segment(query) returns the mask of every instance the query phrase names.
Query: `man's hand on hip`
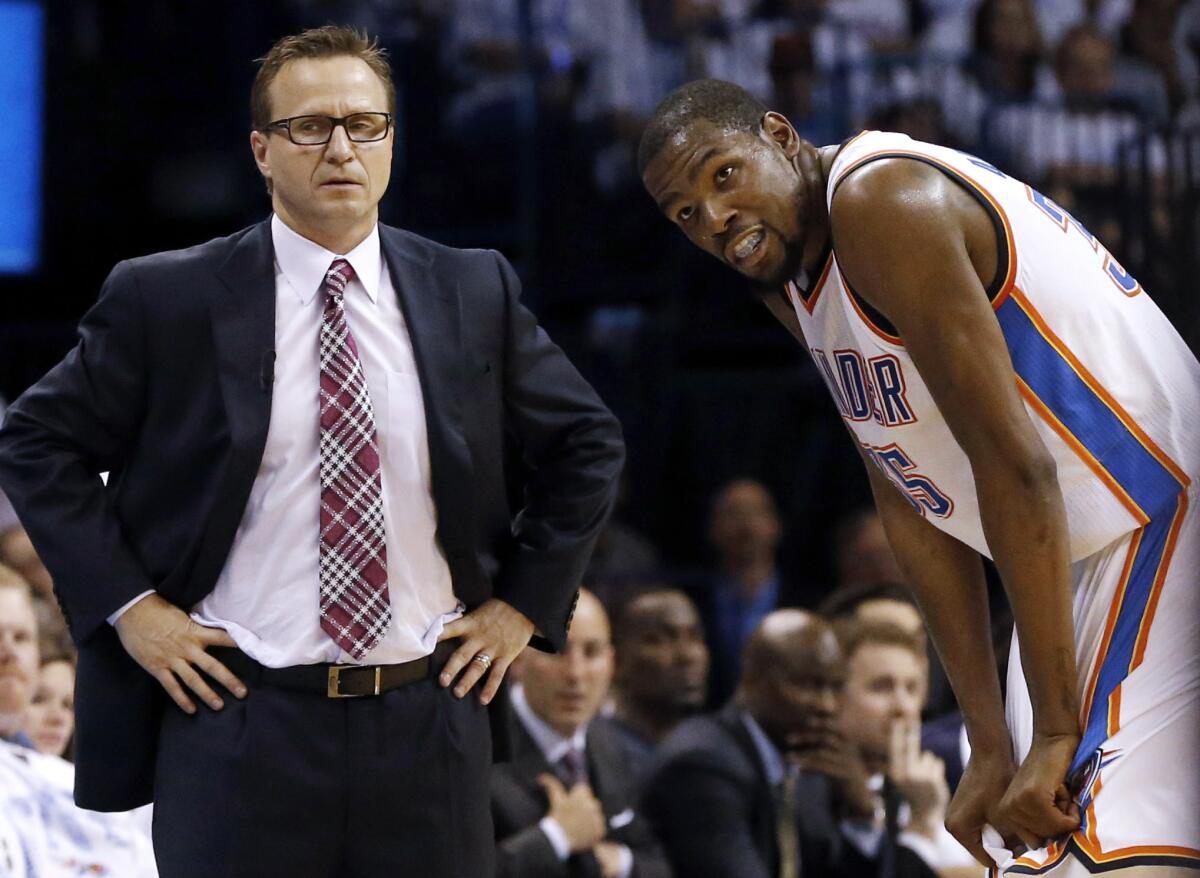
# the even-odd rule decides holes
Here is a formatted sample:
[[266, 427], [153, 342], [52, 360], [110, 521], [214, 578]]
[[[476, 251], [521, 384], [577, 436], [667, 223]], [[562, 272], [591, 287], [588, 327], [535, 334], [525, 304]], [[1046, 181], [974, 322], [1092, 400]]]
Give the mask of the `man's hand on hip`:
[[245, 698], [246, 688], [224, 665], [205, 651], [210, 646], [236, 647], [234, 640], [224, 630], [202, 626], [196, 623], [183, 611], [156, 594], [149, 594], [125, 611], [114, 623], [123, 647], [144, 669], [158, 680], [169, 695], [181, 709], [190, 714], [194, 714], [197, 708], [184, 689], [184, 685], [216, 711], [223, 707], [223, 701], [204, 680], [197, 669], [202, 670], [239, 698]]
[[533, 634], [535, 626], [529, 619], [509, 604], [493, 597], [445, 627], [438, 640], [460, 638], [462, 643], [447, 662], [439, 678], [440, 685], [447, 688], [461, 674], [454, 686], [454, 696], [461, 698], [486, 674], [487, 681], [480, 695], [481, 704], [488, 704], [495, 695], [509, 666], [525, 647]]

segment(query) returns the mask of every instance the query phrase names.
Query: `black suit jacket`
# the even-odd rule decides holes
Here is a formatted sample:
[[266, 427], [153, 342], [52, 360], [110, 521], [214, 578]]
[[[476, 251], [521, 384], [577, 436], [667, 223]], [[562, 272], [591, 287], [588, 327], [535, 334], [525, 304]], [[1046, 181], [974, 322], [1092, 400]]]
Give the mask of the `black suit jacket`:
[[[77, 689], [76, 798], [80, 806], [100, 810], [128, 809], [151, 799], [155, 746], [165, 692], [125, 652], [105, 618], [147, 588], [188, 609], [211, 591], [229, 553], [263, 454], [272, 403], [275, 286], [269, 221], [193, 248], [125, 261], [113, 268], [97, 303], [81, 321], [77, 348], [10, 407], [0, 432], [0, 485], [7, 492], [56, 583], [58, 597], [80, 651]], [[526, 614], [554, 647], [562, 646], [582, 570], [611, 505], [624, 454], [618, 423], [520, 302], [517, 278], [499, 253], [451, 249], [397, 229], [379, 226], [383, 252], [411, 335], [424, 399], [438, 530], [458, 595], [470, 609], [495, 594]]]
[[[492, 811], [497, 841], [497, 875], [505, 878], [600, 878], [599, 864], [591, 853], [573, 854], [566, 862], [560, 861], [538, 823], [548, 812], [548, 800], [536, 779], [540, 773], [556, 773], [514, 714], [510, 726], [512, 762], [494, 767], [491, 782]], [[671, 873], [661, 849], [645, 819], [634, 810], [633, 779], [629, 775], [615, 731], [602, 719], [595, 719], [589, 727], [587, 735], [587, 759], [590, 783], [610, 826], [608, 840], [628, 846], [634, 855], [633, 878], [669, 878]]]
[[[780, 868], [775, 805], [763, 762], [738, 707], [731, 704], [717, 713], [687, 719], [661, 743], [643, 786], [643, 808], [655, 829], [677, 874], [693, 878], [777, 878]], [[804, 876], [842, 875], [837, 867], [843, 846], [833, 818], [830, 783], [821, 776], [803, 775], [798, 796], [798, 828]]]
[[[685, 721], [662, 743], [644, 786], [643, 808], [659, 836], [675, 873], [690, 878], [778, 878], [780, 866], [776, 824], [776, 808], [762, 759], [737, 706], [731, 703], [719, 712]], [[802, 878], [877, 878], [880, 866], [843, 837], [835, 815], [834, 792], [829, 778], [807, 772], [800, 777], [797, 792], [799, 852]], [[896, 853], [895, 878], [937, 878], [934, 872], [912, 851], [901, 846]]]

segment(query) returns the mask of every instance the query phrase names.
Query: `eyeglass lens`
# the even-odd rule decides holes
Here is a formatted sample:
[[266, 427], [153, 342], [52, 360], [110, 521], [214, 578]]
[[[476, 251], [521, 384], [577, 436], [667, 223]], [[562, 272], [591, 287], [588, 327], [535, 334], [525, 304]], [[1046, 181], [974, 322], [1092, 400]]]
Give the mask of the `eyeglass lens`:
[[[331, 117], [320, 115], [293, 117], [289, 122], [289, 135], [294, 142], [301, 144], [321, 144], [330, 141], [335, 122]], [[383, 113], [365, 112], [346, 117], [344, 125], [350, 140], [356, 142], [369, 142], [383, 139], [387, 134], [389, 123], [387, 114]]]

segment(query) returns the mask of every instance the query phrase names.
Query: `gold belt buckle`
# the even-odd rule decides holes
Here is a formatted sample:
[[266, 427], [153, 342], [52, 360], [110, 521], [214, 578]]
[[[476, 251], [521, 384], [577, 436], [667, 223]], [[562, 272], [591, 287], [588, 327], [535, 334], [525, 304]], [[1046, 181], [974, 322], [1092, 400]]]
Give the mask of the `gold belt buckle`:
[[339, 689], [341, 671], [349, 669], [361, 669], [362, 666], [350, 664], [332, 665], [328, 668], [327, 697], [332, 698], [349, 698], [364, 697], [368, 695], [379, 695], [381, 690], [381, 666], [374, 666], [374, 688], [372, 693], [341, 693]]

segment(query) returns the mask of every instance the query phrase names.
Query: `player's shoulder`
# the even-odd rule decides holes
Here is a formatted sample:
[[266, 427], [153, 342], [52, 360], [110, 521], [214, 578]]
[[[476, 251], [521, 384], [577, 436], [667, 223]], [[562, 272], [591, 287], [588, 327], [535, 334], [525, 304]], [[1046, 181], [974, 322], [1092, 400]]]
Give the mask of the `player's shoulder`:
[[872, 247], [903, 248], [924, 238], [937, 238], [960, 233], [973, 204], [964, 191], [936, 164], [926, 160], [922, 153], [884, 154], [845, 169], [832, 184], [829, 206], [830, 223], [835, 242], [842, 250], [853, 241], [863, 242]]
[[952, 190], [946, 185], [951, 181], [936, 168], [914, 157], [888, 155], [850, 170], [838, 179], [831, 196], [830, 207], [831, 215], [840, 214], [857, 219], [866, 219], [880, 216], [880, 211], [917, 220], [925, 210], [937, 207], [946, 200]]

